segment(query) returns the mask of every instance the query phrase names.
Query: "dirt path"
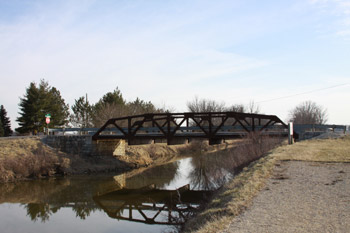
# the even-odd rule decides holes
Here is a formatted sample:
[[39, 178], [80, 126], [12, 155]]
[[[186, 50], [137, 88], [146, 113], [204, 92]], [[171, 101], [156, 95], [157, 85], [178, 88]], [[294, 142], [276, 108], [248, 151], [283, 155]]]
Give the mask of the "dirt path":
[[287, 162], [281, 162], [275, 169], [273, 177], [269, 179], [266, 188], [258, 194], [254, 200], [252, 205], [238, 217], [236, 217], [225, 232], [350, 232], [350, 163], [326, 163], [306, 162], [291, 161]]

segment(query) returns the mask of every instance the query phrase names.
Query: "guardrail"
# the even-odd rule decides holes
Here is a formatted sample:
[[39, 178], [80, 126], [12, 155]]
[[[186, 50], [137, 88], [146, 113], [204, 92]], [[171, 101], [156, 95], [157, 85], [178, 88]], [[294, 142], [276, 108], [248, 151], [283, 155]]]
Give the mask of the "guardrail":
[[302, 133], [303, 132], [307, 132], [330, 131], [334, 131], [339, 130], [344, 132], [345, 133], [347, 129], [347, 126], [343, 125], [325, 125], [307, 124], [295, 124], [293, 125], [294, 131]]
[[51, 135], [63, 134], [64, 136], [66, 133], [70, 133], [78, 135], [86, 134], [92, 134], [96, 132], [100, 128], [49, 128], [48, 130], [48, 134]]

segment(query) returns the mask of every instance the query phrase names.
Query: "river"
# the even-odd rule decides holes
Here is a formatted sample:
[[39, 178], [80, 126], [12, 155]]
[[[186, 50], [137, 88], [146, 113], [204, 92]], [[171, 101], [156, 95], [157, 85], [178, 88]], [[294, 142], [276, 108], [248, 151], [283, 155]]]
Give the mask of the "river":
[[216, 189], [232, 178], [235, 171], [235, 164], [228, 155], [215, 153], [211, 155], [198, 155], [182, 159], [175, 162], [147, 169], [141, 169], [122, 174], [112, 175], [89, 175], [83, 176], [61, 177], [4, 184], [0, 184], [0, 218], [1, 232], [35, 233], [46, 232], [80, 232], [84, 233], [93, 232], [175, 232], [179, 230], [186, 219], [192, 216]]

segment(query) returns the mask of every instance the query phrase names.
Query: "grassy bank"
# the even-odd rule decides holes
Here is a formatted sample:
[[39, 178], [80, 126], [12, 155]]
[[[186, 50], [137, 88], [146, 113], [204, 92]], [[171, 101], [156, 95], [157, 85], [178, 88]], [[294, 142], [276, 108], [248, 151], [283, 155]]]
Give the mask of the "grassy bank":
[[187, 222], [184, 228], [184, 232], [219, 232], [226, 229], [234, 217], [238, 215], [251, 204], [252, 200], [265, 185], [268, 179], [273, 172], [275, 166], [278, 161], [285, 160], [315, 161], [318, 162], [350, 162], [350, 136], [338, 139], [312, 140], [300, 142], [292, 145], [283, 145], [269, 152], [267, 155], [252, 163], [231, 181], [218, 191], [206, 208], [194, 218]]
[[35, 178], [45, 176], [51, 176], [58, 173], [63, 173], [69, 166], [70, 161], [63, 153], [59, 153], [42, 144], [38, 138], [31, 138], [9, 139], [0, 139], [0, 182], [14, 181], [29, 178]]
[[296, 143], [292, 145], [287, 145], [276, 150], [273, 155], [275, 157], [279, 160], [309, 161], [318, 162], [350, 162], [350, 136], [344, 136], [346, 137], [335, 139], [325, 139], [304, 141]]
[[0, 139], [0, 182], [8, 182], [32, 178], [37, 178], [58, 175], [83, 174], [113, 172], [122, 172], [142, 167], [148, 167], [162, 164], [173, 161], [199, 151], [203, 151], [205, 153], [209, 153], [233, 147], [236, 142], [215, 146], [210, 146], [206, 143], [196, 141], [192, 143], [184, 145], [167, 146], [166, 144], [157, 144], [134, 146], [126, 147], [126, 156], [119, 156], [115, 157], [111, 156], [82, 156], [78, 154], [67, 154], [43, 144], [38, 136], [27, 138], [4, 138]]
[[[140, 147], [126, 148], [127, 156], [124, 158], [116, 158], [112, 156], [84, 156], [77, 154], [67, 154], [46, 145], [37, 137], [32, 137], [28, 138], [6, 138], [0, 139], [0, 182], [7, 182], [58, 175], [87, 174], [93, 173], [120, 172], [153, 164], [158, 158], [163, 160], [164, 149], [152, 154], [150, 148], [144, 146]], [[176, 150], [170, 150], [172, 156]]]

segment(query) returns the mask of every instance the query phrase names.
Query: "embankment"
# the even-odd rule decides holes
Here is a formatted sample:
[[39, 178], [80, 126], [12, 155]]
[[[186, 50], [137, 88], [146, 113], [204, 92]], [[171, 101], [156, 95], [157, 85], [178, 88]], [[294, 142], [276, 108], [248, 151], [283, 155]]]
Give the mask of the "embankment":
[[127, 146], [125, 156], [88, 156], [77, 153], [73, 154], [64, 153], [43, 143], [39, 137], [29, 137], [25, 138], [0, 138], [0, 182], [8, 182], [31, 178], [37, 178], [58, 175], [84, 174], [97, 173], [114, 172], [118, 173], [142, 167], [147, 167], [166, 163], [181, 158], [199, 151], [203, 151], [209, 153], [234, 146], [235, 142], [225, 144], [216, 146], [209, 146], [205, 143], [199, 141], [184, 145], [168, 146], [165, 144], [156, 144], [137, 146]]
[[[312, 162], [324, 164], [329, 163], [350, 163], [350, 136], [337, 139], [328, 139], [304, 141], [291, 145], [284, 145], [272, 150], [265, 156], [252, 163], [239, 174], [216, 193], [206, 207], [195, 217], [189, 220], [184, 227], [183, 232], [221, 232], [227, 230], [233, 219], [239, 215], [250, 206], [253, 200], [265, 186], [274, 171], [276, 167], [280, 166], [281, 161], [299, 161]], [[285, 179], [285, 177], [276, 175], [275, 179]], [[269, 225], [273, 223], [265, 222]], [[300, 205], [303, 203], [299, 203], [295, 205]], [[248, 230], [246, 232], [255, 232]], [[300, 199], [297, 200], [302, 202]]]
[[65, 170], [69, 168], [71, 161], [65, 154], [52, 149], [42, 143], [39, 138], [33, 137], [29, 137], [25, 138], [0, 138], [0, 182], [6, 182], [20, 180], [30, 178], [34, 178], [52, 176], [56, 174], [64, 174]]

